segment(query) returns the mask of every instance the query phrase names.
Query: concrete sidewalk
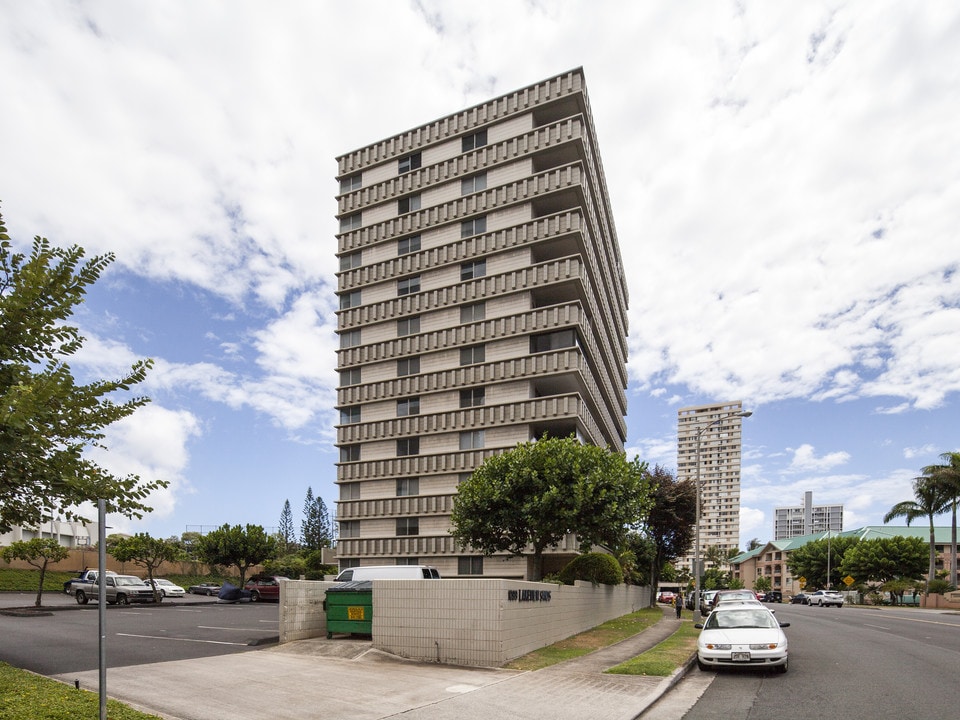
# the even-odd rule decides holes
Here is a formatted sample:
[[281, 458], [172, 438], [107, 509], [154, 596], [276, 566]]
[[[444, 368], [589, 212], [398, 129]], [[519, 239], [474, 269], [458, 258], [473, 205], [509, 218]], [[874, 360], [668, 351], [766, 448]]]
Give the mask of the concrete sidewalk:
[[[637, 636], [591, 654], [538, 671], [527, 672], [448, 666], [407, 661], [372, 649], [369, 641], [311, 639], [234, 655], [109, 669], [107, 679], [107, 695], [170, 720], [219, 720], [232, 716], [267, 715], [275, 720], [315, 718], [351, 720], [377, 720], [399, 716], [413, 720], [530, 719], [557, 720], [589, 719], [633, 720], [679, 680], [685, 668], [668, 678], [605, 675], [602, 671], [653, 647], [671, 634], [679, 626], [671, 610], [664, 610], [664, 616], [657, 624]], [[84, 689], [97, 690], [98, 673], [92, 671], [64, 675], [57, 678], [71, 684], [78, 679]]]

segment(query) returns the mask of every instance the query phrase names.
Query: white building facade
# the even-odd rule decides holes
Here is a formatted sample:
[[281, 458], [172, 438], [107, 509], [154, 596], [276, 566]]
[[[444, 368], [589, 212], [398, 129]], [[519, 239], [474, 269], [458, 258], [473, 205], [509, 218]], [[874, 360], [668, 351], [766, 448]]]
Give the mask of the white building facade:
[[[622, 451], [626, 434], [627, 290], [582, 70], [576, 69], [338, 157], [338, 331], [341, 345], [338, 354], [338, 557], [341, 567], [400, 563], [436, 565], [443, 576], [529, 578], [528, 558], [484, 557], [456, 547], [448, 529], [457, 485], [488, 457], [544, 435], [579, 437], [582, 441]], [[555, 553], [571, 555], [577, 549], [572, 539]]]

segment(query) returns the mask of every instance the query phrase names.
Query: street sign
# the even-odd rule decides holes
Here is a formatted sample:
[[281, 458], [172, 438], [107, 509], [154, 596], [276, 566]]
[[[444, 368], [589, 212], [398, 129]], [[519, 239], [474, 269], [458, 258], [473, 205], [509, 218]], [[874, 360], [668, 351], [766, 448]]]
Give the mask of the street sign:
[[796, 579], [798, 583], [802, 590], [805, 586], [807, 581], [805, 577], [802, 576]]
[[849, 587], [850, 586], [855, 582], [854, 578], [848, 575], [849, 576], [847, 576], [843, 578], [843, 582]]

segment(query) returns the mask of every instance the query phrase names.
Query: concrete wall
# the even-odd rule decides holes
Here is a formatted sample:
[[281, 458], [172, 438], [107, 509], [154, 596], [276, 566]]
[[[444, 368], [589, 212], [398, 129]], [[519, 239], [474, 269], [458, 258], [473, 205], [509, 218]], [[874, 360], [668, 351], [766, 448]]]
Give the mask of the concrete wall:
[[[517, 657], [649, 605], [651, 589], [632, 586], [593, 586], [585, 582], [570, 586], [497, 579], [450, 579], [437, 582], [414, 580], [373, 581], [373, 644], [375, 648], [414, 660], [471, 666], [497, 667]], [[332, 583], [288, 580], [283, 586], [281, 601], [280, 642], [325, 635], [326, 626], [322, 603], [325, 591]]]

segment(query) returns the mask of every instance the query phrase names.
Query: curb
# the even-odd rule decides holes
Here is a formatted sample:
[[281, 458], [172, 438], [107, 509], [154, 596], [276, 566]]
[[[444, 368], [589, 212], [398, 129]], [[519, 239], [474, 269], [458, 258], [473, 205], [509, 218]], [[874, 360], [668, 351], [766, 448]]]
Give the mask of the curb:
[[694, 651], [684, 664], [677, 668], [670, 676], [666, 678], [657, 685], [652, 692], [646, 695], [640, 704], [640, 708], [633, 720], [640, 720], [643, 714], [662, 698], [682, 680], [694, 665], [696, 658], [696, 651]]

